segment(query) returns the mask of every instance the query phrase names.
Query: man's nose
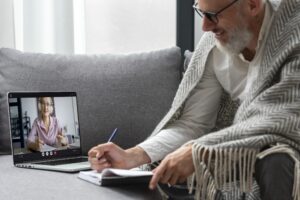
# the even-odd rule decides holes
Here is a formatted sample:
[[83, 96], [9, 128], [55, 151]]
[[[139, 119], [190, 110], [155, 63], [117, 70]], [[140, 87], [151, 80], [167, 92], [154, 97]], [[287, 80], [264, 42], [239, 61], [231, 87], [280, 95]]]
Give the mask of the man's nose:
[[203, 16], [202, 21], [202, 29], [204, 32], [208, 32], [213, 30], [215, 28], [216, 24], [210, 20], [205, 16]]

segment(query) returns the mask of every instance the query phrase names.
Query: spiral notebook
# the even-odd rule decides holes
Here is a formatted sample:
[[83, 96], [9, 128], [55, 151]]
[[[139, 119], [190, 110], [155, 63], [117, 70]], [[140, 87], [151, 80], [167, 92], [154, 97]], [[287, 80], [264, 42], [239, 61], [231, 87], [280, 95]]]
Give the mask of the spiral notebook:
[[127, 184], [148, 184], [152, 177], [153, 173], [150, 171], [143, 171], [138, 168], [134, 168], [129, 170], [122, 169], [118, 169], [108, 168], [106, 169], [105, 169], [100, 173], [94, 170], [90, 171], [81, 171], [78, 176], [78, 178], [82, 179], [91, 183], [102, 186], [118, 185]]

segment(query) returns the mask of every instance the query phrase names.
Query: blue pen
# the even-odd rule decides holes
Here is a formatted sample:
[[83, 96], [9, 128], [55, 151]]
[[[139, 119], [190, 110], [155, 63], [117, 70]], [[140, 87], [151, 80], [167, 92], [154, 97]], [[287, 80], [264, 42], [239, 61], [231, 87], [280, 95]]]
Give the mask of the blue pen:
[[115, 128], [107, 142], [111, 142], [113, 138], [114, 138], [117, 132], [118, 128]]
[[[117, 132], [118, 128], [115, 128], [111, 135], [110, 136], [107, 142], [111, 142], [112, 140], [115, 136]], [[102, 158], [100, 157], [98, 158], [96, 159], [99, 160]]]

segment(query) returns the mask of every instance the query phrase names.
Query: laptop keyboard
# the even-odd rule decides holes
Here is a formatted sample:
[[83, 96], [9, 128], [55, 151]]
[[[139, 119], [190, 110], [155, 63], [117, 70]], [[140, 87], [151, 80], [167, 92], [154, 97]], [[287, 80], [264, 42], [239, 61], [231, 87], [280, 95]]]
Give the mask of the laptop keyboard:
[[89, 160], [86, 158], [80, 157], [78, 158], [67, 159], [61, 160], [56, 160], [46, 161], [37, 163], [35, 164], [50, 165], [58, 165], [67, 164], [74, 163], [85, 162]]

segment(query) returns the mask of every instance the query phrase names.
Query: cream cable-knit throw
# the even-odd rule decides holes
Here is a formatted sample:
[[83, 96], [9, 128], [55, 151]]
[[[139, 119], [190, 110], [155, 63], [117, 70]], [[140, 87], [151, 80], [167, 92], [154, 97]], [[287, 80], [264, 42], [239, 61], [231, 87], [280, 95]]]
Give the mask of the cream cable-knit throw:
[[[299, 155], [300, 149], [300, 0], [269, 0], [275, 11], [274, 18], [268, 37], [265, 50], [257, 78], [249, 94], [243, 102], [236, 113], [233, 125], [223, 129], [206, 135], [193, 141], [193, 159], [195, 168], [196, 192], [196, 199], [206, 200], [215, 199], [216, 189], [225, 190], [230, 182], [233, 187], [238, 186], [242, 192], [251, 192], [255, 161], [259, 157], [279, 152], [288, 153], [295, 161], [295, 174], [293, 196], [295, 200], [300, 200], [300, 159]], [[183, 106], [190, 93], [199, 82], [203, 74], [208, 54], [215, 45], [215, 40], [213, 34], [207, 33], [202, 38], [193, 56], [177, 92], [170, 110], [152, 133], [154, 135], [180, 117]], [[259, 152], [264, 146], [272, 146], [265, 151]]]

